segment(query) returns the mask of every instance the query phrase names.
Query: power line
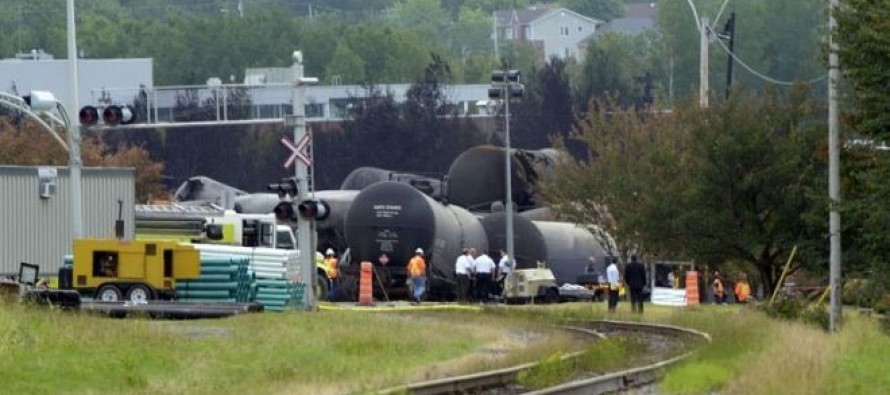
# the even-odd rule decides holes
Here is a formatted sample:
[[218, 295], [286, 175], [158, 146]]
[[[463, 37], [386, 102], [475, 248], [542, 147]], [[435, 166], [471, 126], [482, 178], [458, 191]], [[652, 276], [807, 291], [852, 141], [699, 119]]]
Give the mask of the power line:
[[[754, 75], [768, 82], [778, 85], [791, 86], [802, 81], [785, 81], [776, 79], [768, 76], [756, 70], [741, 59], [735, 54], [718, 38], [716, 41], [723, 50], [734, 60], [741, 66]], [[809, 84], [814, 84], [827, 78], [827, 73], [814, 78], [802, 82]]]

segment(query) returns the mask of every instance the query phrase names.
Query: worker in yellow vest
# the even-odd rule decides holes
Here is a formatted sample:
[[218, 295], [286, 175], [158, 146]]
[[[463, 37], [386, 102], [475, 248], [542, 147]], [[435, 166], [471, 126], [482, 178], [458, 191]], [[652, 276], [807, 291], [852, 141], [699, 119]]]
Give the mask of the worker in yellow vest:
[[409, 261], [407, 267], [407, 273], [412, 287], [413, 295], [412, 304], [419, 304], [425, 291], [426, 269], [426, 263], [423, 255], [424, 253], [422, 248], [417, 248], [415, 251], [415, 255]]
[[332, 248], [328, 248], [326, 251], [326, 256], [324, 260], [324, 265], [329, 282], [328, 300], [335, 300], [339, 284], [339, 275], [338, 260], [335, 256]]
[[722, 275], [717, 271], [715, 271], [714, 276], [715, 276], [714, 280], [712, 284], [714, 296], [714, 300], [715, 304], [726, 304], [726, 299], [724, 281]]

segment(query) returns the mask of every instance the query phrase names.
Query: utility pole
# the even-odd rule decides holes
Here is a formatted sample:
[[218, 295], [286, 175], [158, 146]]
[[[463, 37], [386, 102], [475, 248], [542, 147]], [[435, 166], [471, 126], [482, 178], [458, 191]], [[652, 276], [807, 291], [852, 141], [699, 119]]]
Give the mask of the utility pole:
[[[314, 288], [316, 281], [315, 263], [316, 235], [312, 228], [311, 219], [299, 218], [297, 222], [297, 240], [300, 253], [300, 275], [305, 285], [304, 294], [304, 306], [307, 310], [315, 308], [315, 301]], [[293, 142], [301, 142], [306, 135], [305, 103], [305, 85], [317, 82], [317, 78], [308, 78], [304, 77], [303, 57], [301, 51], [294, 51], [293, 56], [294, 63], [292, 67], [293, 77], [292, 105], [293, 107], [292, 114], [286, 122], [294, 127]], [[308, 164], [300, 160], [296, 160], [294, 164], [295, 168], [295, 178], [297, 190], [292, 198], [295, 206], [309, 198], [310, 194], [308, 178]]]
[[735, 22], [736, 14], [733, 10], [724, 27], [724, 36], [728, 36], [728, 43], [729, 53], [727, 56], [726, 94], [726, 99], [729, 99], [733, 76], [733, 65], [734, 61], [733, 56], [734, 52]]
[[838, 53], [839, 47], [835, 39], [837, 24], [834, 15], [840, 7], [840, 0], [830, 0], [828, 25], [829, 41], [829, 66], [828, 91], [829, 109], [828, 113], [829, 133], [829, 185], [830, 211], [829, 215], [830, 237], [830, 314], [829, 330], [836, 333], [840, 328], [842, 315], [840, 295], [841, 262], [840, 217], [839, 209], [840, 205], [839, 154], [839, 129], [837, 85], [840, 77]]
[[708, 96], [709, 86], [708, 66], [709, 48], [709, 36], [710, 28], [708, 25], [709, 21], [707, 17], [701, 18], [700, 37], [700, 108], [708, 108], [709, 104]]
[[[83, 234], [82, 198], [81, 159], [81, 136], [79, 119], [66, 114], [68, 130], [69, 162], [69, 173], [71, 189], [71, 196], [69, 200], [71, 213], [71, 226], [74, 239], [81, 238]], [[74, 0], [66, 0], [68, 69], [69, 73], [69, 107], [73, 112], [78, 110], [78, 81], [75, 15]]]

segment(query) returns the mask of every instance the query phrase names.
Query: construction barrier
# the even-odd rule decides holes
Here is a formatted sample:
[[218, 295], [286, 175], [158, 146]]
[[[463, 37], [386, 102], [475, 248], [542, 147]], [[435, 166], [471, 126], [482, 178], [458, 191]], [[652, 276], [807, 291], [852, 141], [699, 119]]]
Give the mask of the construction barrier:
[[359, 293], [359, 305], [370, 306], [373, 301], [372, 291], [373, 293], [372, 276], [373, 267], [371, 262], [363, 261], [361, 264], [361, 269]]
[[699, 302], [698, 272], [694, 271], [688, 271], [686, 274], [686, 305], [696, 304], [700, 303]]

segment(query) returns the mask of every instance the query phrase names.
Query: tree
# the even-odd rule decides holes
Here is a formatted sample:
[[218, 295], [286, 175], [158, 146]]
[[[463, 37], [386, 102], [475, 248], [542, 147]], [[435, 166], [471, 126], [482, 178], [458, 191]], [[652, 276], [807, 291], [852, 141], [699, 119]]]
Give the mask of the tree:
[[[169, 194], [160, 182], [164, 164], [152, 160], [146, 150], [139, 146], [121, 145], [115, 150], [110, 149], [101, 138], [87, 135], [82, 141], [82, 159], [85, 166], [98, 167], [135, 167], [136, 198], [138, 202], [148, 202], [153, 199], [166, 199]], [[0, 163], [13, 165], [44, 166], [68, 166], [68, 153], [46, 132], [39, 130], [39, 126], [27, 122], [20, 128], [14, 128], [4, 119], [0, 118]]]
[[629, 35], [613, 32], [608, 32], [589, 42], [582, 68], [581, 82], [577, 96], [579, 109], [586, 109], [590, 100], [602, 100], [608, 98], [614, 99], [617, 104], [624, 106], [633, 104], [643, 91], [641, 85], [637, 83], [637, 78], [647, 72], [646, 63], [647, 54], [652, 47], [645, 35]]
[[[847, 138], [858, 138], [883, 144], [890, 136], [890, 118], [885, 107], [890, 105], [890, 96], [886, 89], [890, 76], [881, 66], [890, 60], [890, 35], [887, 30], [890, 24], [884, 16], [890, 13], [890, 4], [881, 2], [849, 0], [837, 12], [838, 26], [836, 37], [840, 47], [839, 55], [847, 81], [852, 88], [851, 100], [853, 107], [846, 117], [847, 123], [852, 131]], [[844, 172], [842, 183], [845, 209], [843, 214], [844, 234], [842, 241], [845, 256], [844, 267], [845, 276], [858, 276], [871, 279], [872, 297], [885, 294], [890, 287], [890, 279], [885, 274], [890, 268], [890, 231], [890, 210], [886, 203], [886, 197], [890, 192], [890, 186], [886, 181], [890, 175], [890, 158], [885, 151], [878, 151], [872, 146], [865, 149], [844, 151], [842, 159]]]
[[331, 61], [328, 65], [325, 72], [326, 80], [331, 82], [335, 76], [340, 79], [340, 83], [347, 84], [363, 83], [366, 82], [365, 69], [364, 61], [344, 43], [340, 42], [337, 46]]
[[[542, 186], [542, 197], [571, 221], [600, 224], [620, 240], [625, 250], [638, 250], [662, 259], [694, 259], [698, 263], [718, 266], [731, 261], [747, 262], [758, 271], [767, 290], [774, 286], [792, 247], [798, 243], [807, 258], [821, 255], [813, 246], [824, 245], [824, 233], [816, 231], [808, 220], [811, 211], [826, 215], [827, 209], [814, 194], [826, 164], [815, 155], [819, 135], [802, 128], [813, 117], [812, 106], [805, 102], [783, 102], [772, 94], [762, 99], [751, 95], [737, 96], [708, 110], [702, 110], [690, 102], [676, 106], [671, 114], [640, 112], [633, 109], [624, 110], [604, 101], [594, 102], [578, 128], [576, 138], [588, 145], [594, 154], [590, 161], [565, 160]], [[802, 259], [795, 262], [795, 269], [806, 261]]]
[[570, 86], [566, 72], [566, 62], [556, 57], [552, 57], [546, 65], [524, 79], [525, 89], [523, 97], [510, 107], [515, 115], [511, 133], [513, 147], [532, 149], [539, 149], [551, 146], [551, 137], [556, 136], [565, 136], [571, 131], [574, 121], [573, 106]]

